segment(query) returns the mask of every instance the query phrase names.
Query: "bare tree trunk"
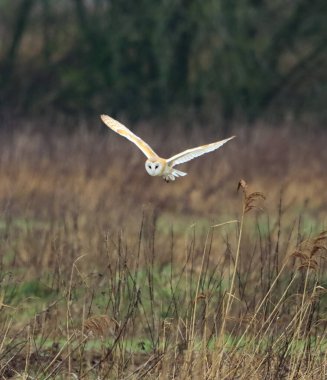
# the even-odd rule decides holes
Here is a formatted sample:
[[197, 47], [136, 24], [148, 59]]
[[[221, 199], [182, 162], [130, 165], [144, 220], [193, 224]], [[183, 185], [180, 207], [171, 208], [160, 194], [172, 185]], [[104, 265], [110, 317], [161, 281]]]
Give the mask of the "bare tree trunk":
[[51, 13], [50, 0], [43, 0], [42, 3], [42, 21], [43, 43], [43, 56], [46, 64], [49, 64], [51, 55], [51, 40], [50, 31], [51, 17]]
[[4, 60], [3, 67], [1, 68], [2, 80], [1, 86], [5, 87], [8, 82], [10, 81], [14, 68], [18, 50], [27, 25], [28, 19], [35, 1], [36, 0], [22, 0], [17, 13], [16, 22], [13, 31], [12, 41], [11, 42]]

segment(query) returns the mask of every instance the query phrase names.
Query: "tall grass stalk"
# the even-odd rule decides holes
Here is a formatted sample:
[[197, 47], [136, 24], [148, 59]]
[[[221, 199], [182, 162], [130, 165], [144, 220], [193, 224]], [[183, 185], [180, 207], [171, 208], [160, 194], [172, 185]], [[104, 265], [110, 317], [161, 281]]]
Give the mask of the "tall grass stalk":
[[237, 244], [236, 252], [234, 264], [230, 286], [227, 295], [227, 300], [223, 315], [220, 329], [216, 343], [216, 350], [218, 354], [218, 357], [214, 358], [214, 363], [212, 369], [211, 377], [214, 378], [218, 375], [219, 368], [221, 367], [221, 363], [223, 359], [224, 349], [225, 333], [226, 321], [227, 321], [232, 304], [235, 297], [234, 295], [235, 281], [238, 268], [240, 253], [244, 221], [247, 206], [246, 201], [247, 194], [244, 188], [242, 193], [243, 197], [241, 217], [239, 225], [238, 237]]

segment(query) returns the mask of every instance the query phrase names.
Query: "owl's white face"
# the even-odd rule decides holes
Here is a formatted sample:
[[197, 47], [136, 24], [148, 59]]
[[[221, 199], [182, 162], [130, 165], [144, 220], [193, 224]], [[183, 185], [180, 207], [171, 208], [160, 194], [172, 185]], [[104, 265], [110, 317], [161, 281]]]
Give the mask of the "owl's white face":
[[147, 160], [145, 163], [145, 168], [148, 174], [152, 176], [158, 176], [162, 174], [163, 167], [162, 163], [157, 161]]

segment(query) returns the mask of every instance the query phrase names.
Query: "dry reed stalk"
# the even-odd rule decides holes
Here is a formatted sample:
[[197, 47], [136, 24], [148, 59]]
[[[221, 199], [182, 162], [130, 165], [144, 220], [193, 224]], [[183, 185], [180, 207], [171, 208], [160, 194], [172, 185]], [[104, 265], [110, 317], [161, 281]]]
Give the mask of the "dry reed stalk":
[[327, 231], [323, 231], [316, 236], [306, 240], [300, 243], [296, 249], [292, 254], [292, 256], [300, 260], [300, 264], [298, 267], [299, 270], [303, 269], [308, 270], [313, 269], [311, 270], [317, 271], [319, 266], [318, 259], [321, 258], [325, 258], [324, 254], [327, 254]]
[[259, 208], [256, 203], [259, 200], [264, 200], [265, 198], [264, 194], [260, 192], [256, 192], [248, 193], [248, 186], [245, 180], [241, 179], [238, 184], [237, 191], [242, 189], [243, 197], [241, 217], [240, 221], [235, 259], [231, 282], [227, 296], [227, 300], [225, 308], [221, 327], [219, 332], [218, 337], [216, 344], [217, 353], [218, 357], [214, 359], [215, 364], [212, 367], [210, 377], [215, 378], [218, 374], [219, 369], [221, 365], [223, 358], [224, 338], [226, 322], [229, 317], [230, 310], [234, 299], [235, 298], [234, 291], [236, 275], [238, 268], [240, 256], [241, 241], [243, 232], [244, 220], [246, 214], [253, 209]]
[[[295, 343], [303, 339], [302, 326], [305, 327], [306, 317], [310, 310], [312, 303], [316, 296], [316, 291], [318, 284], [316, 278], [313, 287], [312, 293], [308, 297], [307, 292], [309, 284], [309, 280], [310, 272], [316, 273], [319, 266], [318, 258], [325, 258], [323, 254], [327, 252], [327, 231], [323, 231], [316, 236], [306, 240], [300, 243], [297, 248], [292, 254], [292, 256], [300, 260], [300, 265], [298, 266], [298, 270], [305, 270], [305, 274], [304, 287], [302, 293], [301, 305], [299, 311], [299, 318], [298, 318], [293, 340]], [[303, 349], [301, 354], [298, 353], [291, 355], [291, 369], [292, 367], [291, 379], [295, 378], [304, 352]]]
[[70, 329], [70, 324], [72, 320], [72, 317], [70, 308], [71, 302], [71, 297], [73, 284], [74, 268], [79, 273], [76, 263], [86, 255], [82, 255], [75, 259], [71, 268], [69, 284], [66, 300], [66, 335], [67, 347], [68, 369], [68, 373], [71, 374], [71, 349], [70, 345], [72, 334], [71, 336]]

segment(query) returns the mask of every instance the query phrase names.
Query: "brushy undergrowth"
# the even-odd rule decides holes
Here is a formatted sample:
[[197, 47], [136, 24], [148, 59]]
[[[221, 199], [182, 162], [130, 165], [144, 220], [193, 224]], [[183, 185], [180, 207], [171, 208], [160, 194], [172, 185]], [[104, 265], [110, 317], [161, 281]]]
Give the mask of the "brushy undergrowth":
[[[225, 150], [188, 165], [189, 176], [170, 184], [148, 177], [143, 168], [143, 158], [128, 145], [110, 143], [113, 138], [85, 132], [69, 136], [8, 133], [1, 135], [0, 188], [0, 377], [6, 379], [249, 379], [325, 379], [327, 375], [327, 337], [326, 332], [327, 288], [326, 261], [327, 253], [326, 200], [321, 190], [326, 188], [325, 166], [326, 150], [307, 148], [312, 135], [307, 135], [305, 145], [301, 136], [270, 135], [258, 128], [247, 143], [240, 130], [239, 141]], [[305, 166], [303, 159], [294, 160], [300, 149], [307, 154]], [[193, 143], [185, 144], [178, 140], [172, 148], [176, 151]], [[316, 144], [327, 144], [322, 137]], [[198, 141], [194, 133], [189, 140]], [[271, 146], [272, 137], [276, 144]]]

